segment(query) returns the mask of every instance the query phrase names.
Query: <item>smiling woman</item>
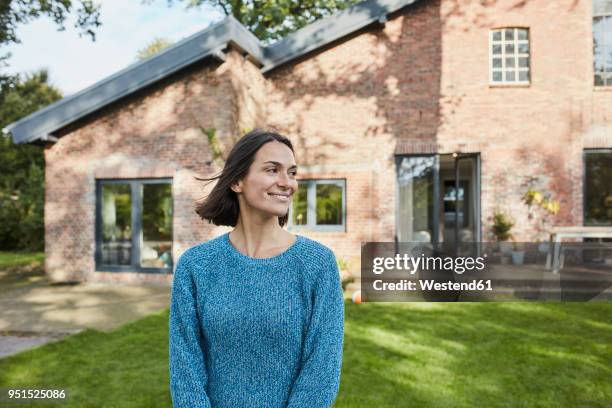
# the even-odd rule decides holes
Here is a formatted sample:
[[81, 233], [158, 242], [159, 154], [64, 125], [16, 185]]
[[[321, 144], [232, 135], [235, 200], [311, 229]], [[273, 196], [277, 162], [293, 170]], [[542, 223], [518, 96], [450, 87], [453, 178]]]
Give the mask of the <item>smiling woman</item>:
[[169, 326], [170, 378], [172, 399], [175, 407], [331, 407], [338, 392], [342, 359], [344, 324], [344, 304], [336, 258], [329, 248], [308, 238], [285, 231], [291, 200], [298, 188], [296, 163], [292, 143], [285, 137], [273, 131], [254, 130], [241, 138], [233, 148], [221, 173], [207, 181], [218, 180], [210, 194], [196, 205], [196, 212], [210, 223], [235, 227], [233, 231], [188, 249], [179, 259], [173, 282]]

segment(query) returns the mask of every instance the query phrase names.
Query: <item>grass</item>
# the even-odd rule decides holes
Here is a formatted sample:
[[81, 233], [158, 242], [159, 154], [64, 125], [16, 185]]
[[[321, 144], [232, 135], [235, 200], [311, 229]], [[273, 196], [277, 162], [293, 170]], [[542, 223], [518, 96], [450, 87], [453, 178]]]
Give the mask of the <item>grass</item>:
[[44, 252], [8, 252], [0, 251], [0, 294], [14, 289], [46, 280], [43, 268], [44, 256]]
[[[375, 303], [356, 305], [347, 301], [344, 356], [340, 391], [335, 407], [467, 407], [478, 406], [511, 407], [608, 406], [612, 398], [612, 304], [604, 302], [576, 303], [528, 302], [518, 303]], [[171, 407], [168, 383], [168, 309], [108, 333], [89, 330], [61, 341], [0, 360], [0, 387], [16, 386], [33, 388], [37, 385], [69, 389], [72, 398], [61, 407], [111, 406], [116, 407]]]
[[28, 265], [32, 263], [42, 263], [44, 259], [44, 252], [16, 252], [0, 251], [0, 269], [4, 269], [21, 266]]

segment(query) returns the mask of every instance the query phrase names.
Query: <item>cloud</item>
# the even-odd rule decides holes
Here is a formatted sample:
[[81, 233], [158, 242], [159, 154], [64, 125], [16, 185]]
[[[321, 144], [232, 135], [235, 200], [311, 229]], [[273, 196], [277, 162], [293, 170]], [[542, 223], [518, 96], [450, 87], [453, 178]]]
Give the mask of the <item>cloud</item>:
[[66, 22], [66, 31], [57, 31], [57, 26], [47, 18], [41, 18], [19, 28], [17, 34], [22, 43], [4, 47], [3, 52], [9, 51], [13, 55], [8, 62], [10, 66], [6, 71], [13, 73], [31, 72], [46, 67], [50, 74], [50, 81], [62, 91], [66, 96], [76, 92], [114, 73], [135, 62], [137, 52], [155, 38], [162, 37], [177, 41], [200, 30], [223, 18], [223, 14], [208, 7], [186, 9], [180, 2], [168, 9], [166, 0], [159, 0], [147, 5], [137, 0], [97, 0], [101, 7], [101, 16], [102, 26], [96, 30], [96, 41], [92, 42], [87, 36], [79, 37], [77, 29], [73, 28], [74, 18]]

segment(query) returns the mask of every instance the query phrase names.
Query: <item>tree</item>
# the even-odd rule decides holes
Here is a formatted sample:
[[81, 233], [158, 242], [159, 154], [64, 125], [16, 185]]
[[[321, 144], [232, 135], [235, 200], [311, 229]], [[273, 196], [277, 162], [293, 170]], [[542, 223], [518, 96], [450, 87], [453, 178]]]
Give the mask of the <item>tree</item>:
[[[0, 202], [0, 249], [17, 249], [40, 250], [43, 246], [44, 227], [43, 220], [44, 194], [44, 161], [42, 148], [28, 144], [16, 145], [7, 137], [0, 137]], [[4, 76], [0, 84], [0, 127], [3, 127], [54, 102], [62, 97], [61, 93], [48, 83], [48, 73], [44, 70], [25, 76]]]
[[76, 12], [77, 20], [74, 25], [81, 30], [80, 35], [88, 35], [95, 41], [95, 35], [94, 28], [100, 26], [99, 16], [100, 14], [100, 6], [93, 3], [93, 0], [2, 0], [0, 3], [0, 45], [5, 45], [9, 43], [18, 43], [19, 40], [16, 35], [16, 30], [19, 25], [27, 23], [42, 16], [46, 16], [51, 17], [61, 30], [65, 29], [64, 23], [67, 17], [73, 10], [76, 5]]
[[[187, 8], [196, 7], [206, 4], [219, 9], [227, 16], [232, 15], [262, 41], [268, 43], [280, 38], [291, 32], [322, 18], [330, 15], [360, 1], [361, 0], [264, 0], [260, 1], [238, 0], [167, 0], [169, 6], [177, 2], [187, 3]], [[143, 3], [150, 3], [154, 0], [143, 0]]]
[[172, 41], [165, 38], [156, 38], [145, 47], [137, 52], [137, 60], [143, 60], [158, 53], [173, 44]]

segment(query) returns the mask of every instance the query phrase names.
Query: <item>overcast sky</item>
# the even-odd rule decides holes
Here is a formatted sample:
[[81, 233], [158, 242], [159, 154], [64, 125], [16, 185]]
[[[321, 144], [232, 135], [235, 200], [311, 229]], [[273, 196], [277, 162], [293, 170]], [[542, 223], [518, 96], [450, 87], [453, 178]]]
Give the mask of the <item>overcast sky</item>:
[[65, 96], [72, 94], [106, 77], [135, 62], [137, 53], [156, 37], [164, 37], [175, 42], [205, 28], [224, 17], [222, 13], [207, 7], [193, 8], [186, 11], [184, 4], [175, 4], [169, 9], [166, 0], [157, 0], [148, 5], [141, 4], [141, 0], [95, 0], [101, 7], [101, 25], [96, 31], [96, 42], [87, 37], [79, 37], [78, 30], [72, 27], [74, 19], [66, 22], [66, 31], [57, 31], [56, 25], [48, 18], [41, 18], [21, 27], [16, 34], [22, 43], [1, 48], [2, 53], [11, 52], [12, 56], [9, 60], [10, 68], [3, 68], [4, 72], [18, 73], [31, 72], [44, 67], [49, 70], [50, 82], [62, 91]]

